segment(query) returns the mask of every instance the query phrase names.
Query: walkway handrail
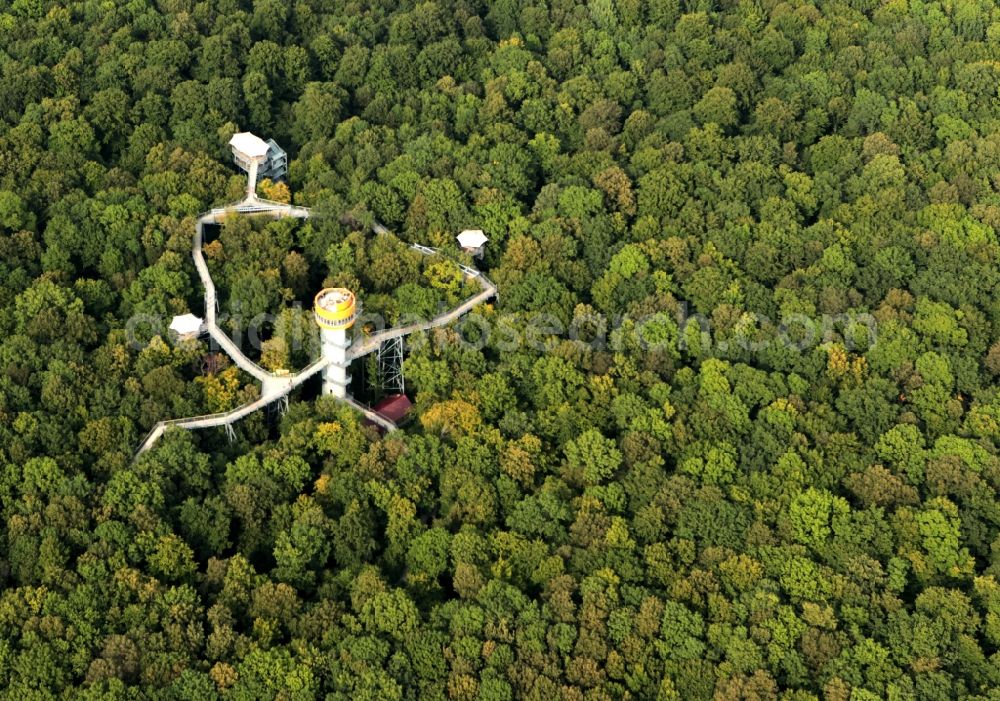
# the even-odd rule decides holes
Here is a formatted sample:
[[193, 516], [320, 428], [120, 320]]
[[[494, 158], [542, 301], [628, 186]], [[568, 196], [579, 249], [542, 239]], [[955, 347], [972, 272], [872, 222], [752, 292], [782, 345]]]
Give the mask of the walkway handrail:
[[193, 422], [214, 421], [218, 419], [226, 419], [231, 417], [236, 414], [240, 414], [245, 415], [245, 410], [249, 407], [261, 403], [268, 404], [282, 397], [279, 395], [274, 397], [264, 396], [259, 397], [251, 402], [246, 403], [229, 410], [214, 413], [174, 419], [164, 419], [157, 423], [166, 426], [181, 425]]
[[330, 358], [322, 356], [290, 378], [292, 387], [297, 386], [313, 375], [325, 368], [330, 362]]
[[161, 420], [154, 424], [148, 432], [144, 436], [139, 445], [136, 455], [140, 454], [150, 447], [156, 440], [151, 440], [154, 434], [155, 433], [164, 431], [165, 426], [165, 422]]

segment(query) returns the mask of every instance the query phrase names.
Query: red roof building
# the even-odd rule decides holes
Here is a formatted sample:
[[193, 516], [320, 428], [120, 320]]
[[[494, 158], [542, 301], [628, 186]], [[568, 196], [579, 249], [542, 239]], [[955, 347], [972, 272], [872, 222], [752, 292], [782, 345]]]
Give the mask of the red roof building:
[[387, 419], [397, 424], [407, 415], [413, 404], [405, 394], [395, 394], [384, 398], [372, 407], [375, 412]]

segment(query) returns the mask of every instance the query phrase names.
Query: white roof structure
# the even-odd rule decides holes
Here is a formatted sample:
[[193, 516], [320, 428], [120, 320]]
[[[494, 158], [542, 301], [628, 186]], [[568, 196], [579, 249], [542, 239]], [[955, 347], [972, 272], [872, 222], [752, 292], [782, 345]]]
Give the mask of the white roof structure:
[[174, 317], [169, 327], [171, 331], [175, 332], [180, 336], [187, 336], [193, 334], [198, 334], [202, 328], [203, 320], [195, 315], [189, 313]]
[[232, 148], [250, 158], [261, 158], [265, 156], [269, 148], [269, 144], [250, 132], [235, 133], [229, 143]]
[[462, 248], [470, 248], [474, 249], [483, 246], [488, 240], [488, 238], [481, 229], [468, 229], [463, 231], [456, 237], [459, 244]]

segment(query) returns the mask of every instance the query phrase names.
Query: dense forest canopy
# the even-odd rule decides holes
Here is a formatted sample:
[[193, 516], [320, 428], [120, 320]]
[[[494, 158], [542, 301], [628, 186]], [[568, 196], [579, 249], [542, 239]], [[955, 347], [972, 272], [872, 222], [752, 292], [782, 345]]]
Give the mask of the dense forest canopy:
[[[1000, 289], [1000, 7], [983, 0], [719, 0], [155, 1], [0, 0], [0, 698], [18, 699], [630, 699], [935, 700], [1000, 698]], [[246, 179], [232, 166], [228, 138], [245, 129], [279, 142], [291, 158], [286, 195], [317, 212], [306, 224], [233, 222], [210, 261], [233, 294], [278, 317], [273, 336], [309, 320], [295, 305], [324, 281], [351, 285], [390, 316], [438, 303], [403, 244], [365, 234], [376, 219], [405, 241], [444, 247], [466, 226], [490, 236], [483, 262], [501, 295], [479, 314], [489, 327], [519, 327], [542, 317], [555, 331], [527, 343], [469, 343], [453, 328], [413, 343], [404, 366], [416, 420], [382, 437], [347, 406], [303, 394], [282, 417], [262, 412], [239, 423], [234, 443], [220, 431], [172, 432], [133, 462], [137, 442], [157, 420], [226, 409], [254, 396], [257, 388], [203, 342], [183, 343], [133, 321], [203, 310], [190, 244], [197, 213], [240, 198]], [[265, 365], [301, 367], [315, 350], [269, 345]], [[462, 291], [430, 284], [452, 302]]]

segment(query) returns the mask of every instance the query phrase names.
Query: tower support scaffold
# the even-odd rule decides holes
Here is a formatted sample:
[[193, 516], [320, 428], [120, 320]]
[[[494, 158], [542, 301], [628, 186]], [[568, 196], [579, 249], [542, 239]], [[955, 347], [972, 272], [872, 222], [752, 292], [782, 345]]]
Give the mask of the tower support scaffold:
[[403, 337], [399, 336], [385, 341], [380, 344], [376, 353], [377, 378], [380, 389], [390, 393], [401, 394], [405, 393], [405, 383], [403, 371], [404, 343]]

